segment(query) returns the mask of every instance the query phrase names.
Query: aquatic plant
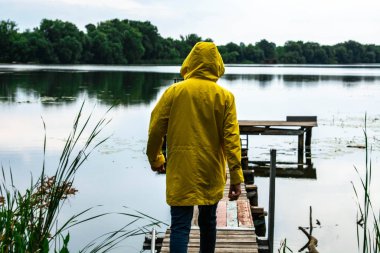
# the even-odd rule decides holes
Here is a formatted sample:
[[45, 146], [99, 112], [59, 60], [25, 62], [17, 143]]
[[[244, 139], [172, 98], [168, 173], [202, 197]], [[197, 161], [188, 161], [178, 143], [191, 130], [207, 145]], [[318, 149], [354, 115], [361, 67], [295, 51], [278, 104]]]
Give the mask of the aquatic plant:
[[[83, 163], [96, 148], [109, 138], [99, 139], [99, 134], [110, 121], [105, 116], [98, 121], [90, 132], [82, 147], [78, 147], [79, 143], [83, 143], [82, 137], [91, 120], [92, 113], [82, 122], [83, 103], [74, 121], [72, 130], [67, 139], [59, 160], [57, 168], [53, 176], [47, 176], [45, 172], [46, 136], [46, 127], [43, 121], [45, 132], [43, 151], [44, 156], [41, 173], [35, 183], [31, 180], [30, 186], [23, 193], [15, 186], [11, 169], [8, 174], [2, 165], [1, 168], [3, 181], [0, 185], [0, 253], [25, 252], [33, 253], [38, 252], [57, 252], [64, 253], [69, 252], [68, 245], [70, 239], [69, 228], [96, 219], [111, 213], [102, 213], [89, 217], [85, 217], [93, 207], [88, 208], [79, 213], [73, 215], [67, 220], [63, 222], [59, 219], [59, 214], [63, 205], [69, 197], [75, 195], [77, 190], [73, 185], [76, 173]], [[87, 244], [80, 252], [107, 252], [128, 237], [145, 233], [148, 227], [159, 225], [161, 222], [139, 212], [136, 214], [125, 212], [119, 214], [134, 218], [131, 222], [112, 232], [106, 233]], [[125, 229], [140, 219], [149, 220], [148, 225], [132, 229]]]
[[366, 124], [367, 121], [365, 116], [365, 126], [364, 130], [365, 144], [365, 173], [364, 177], [360, 176], [359, 170], [355, 167], [354, 167], [359, 176], [360, 182], [361, 187], [363, 191], [363, 197], [359, 198], [358, 190], [352, 182], [357, 202], [358, 210], [356, 222], [357, 228], [356, 232], [357, 237], [358, 249], [359, 252], [368, 253], [376, 253], [380, 252], [380, 229], [379, 225], [380, 219], [380, 209], [378, 215], [375, 211], [371, 199], [372, 168], [372, 166], [370, 154], [372, 150], [368, 144], [368, 140]]
[[285, 238], [286, 239], [282, 240], [281, 239], [280, 246], [278, 249], [278, 253], [285, 253], [289, 252], [293, 253], [293, 252], [287, 245], [287, 239]]

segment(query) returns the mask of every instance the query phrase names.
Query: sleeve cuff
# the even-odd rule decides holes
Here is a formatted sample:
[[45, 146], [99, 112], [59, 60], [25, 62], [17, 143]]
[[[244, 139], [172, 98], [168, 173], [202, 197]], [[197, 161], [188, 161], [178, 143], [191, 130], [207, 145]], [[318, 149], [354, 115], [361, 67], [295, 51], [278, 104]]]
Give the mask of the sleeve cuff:
[[163, 154], [161, 154], [157, 156], [155, 160], [151, 161], [150, 160], [150, 164], [151, 166], [156, 168], [159, 167], [165, 163], [165, 158]]
[[230, 184], [235, 185], [241, 183], [245, 182], [244, 181], [243, 173], [241, 168], [239, 169], [230, 171]]

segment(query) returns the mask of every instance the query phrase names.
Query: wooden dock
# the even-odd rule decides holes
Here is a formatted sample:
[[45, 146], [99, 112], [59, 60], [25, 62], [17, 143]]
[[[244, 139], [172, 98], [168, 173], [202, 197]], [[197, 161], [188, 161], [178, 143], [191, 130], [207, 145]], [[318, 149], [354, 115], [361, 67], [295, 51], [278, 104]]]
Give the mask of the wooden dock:
[[[242, 193], [237, 201], [228, 201], [229, 183], [229, 178], [225, 187], [223, 199], [218, 203], [217, 214], [217, 236], [215, 253], [229, 253], [233, 252], [240, 253], [258, 253], [258, 242], [254, 226], [250, 202], [247, 196], [246, 186], [242, 183]], [[188, 252], [199, 252], [199, 247], [200, 237], [199, 228], [197, 224], [198, 209], [195, 206], [188, 248]], [[166, 253], [171, 252], [169, 251], [170, 237], [170, 229], [167, 229], [162, 245], [161, 252]]]
[[[303, 165], [310, 167], [311, 163], [311, 146], [312, 128], [318, 126], [316, 116], [287, 116], [286, 120], [277, 120], [273, 121], [263, 120], [239, 120], [239, 125], [241, 137], [246, 136], [246, 140], [248, 143], [248, 135], [293, 135], [298, 136], [298, 156], [297, 163], [301, 169]], [[305, 150], [307, 154], [305, 160], [304, 158]], [[303, 162], [306, 160], [306, 163]]]
[[[265, 219], [266, 213], [263, 208], [258, 207], [258, 196], [257, 187], [254, 183], [254, 177], [263, 167], [267, 168], [261, 173], [267, 173], [269, 161], [248, 161], [248, 135], [294, 135], [298, 137], [298, 160], [296, 164], [292, 162], [288, 163], [283, 162], [284, 168], [278, 167], [278, 176], [289, 176], [289, 171], [292, 172], [293, 177], [297, 177], [304, 178], [307, 171], [307, 178], [317, 178], [311, 162], [311, 144], [312, 128], [317, 126], [317, 116], [288, 116], [285, 121], [263, 121], [239, 120], [239, 125], [242, 144], [242, 165], [245, 182], [242, 186], [242, 193], [240, 197], [237, 201], [228, 201], [229, 183], [229, 178], [225, 187], [223, 199], [218, 203], [217, 214], [217, 235], [215, 252], [225, 253], [229, 252], [246, 253], [248, 252], [257, 253], [269, 252], [268, 245], [268, 240], [259, 240], [258, 235], [262, 239], [266, 234], [266, 225]], [[197, 222], [198, 210], [195, 206], [188, 248], [188, 252], [199, 252], [200, 234], [199, 228]], [[169, 253], [170, 240], [170, 227], [165, 233], [156, 246], [157, 252]], [[288, 170], [288, 166], [294, 164], [296, 165], [297, 170]], [[144, 244], [144, 249], [147, 249], [149, 245], [149, 237]], [[166, 153], [166, 144], [164, 141], [163, 148], [163, 152]], [[252, 162], [255, 166], [247, 166]], [[304, 163], [304, 153], [306, 158], [306, 163]], [[282, 162], [276, 162], [280, 165]]]

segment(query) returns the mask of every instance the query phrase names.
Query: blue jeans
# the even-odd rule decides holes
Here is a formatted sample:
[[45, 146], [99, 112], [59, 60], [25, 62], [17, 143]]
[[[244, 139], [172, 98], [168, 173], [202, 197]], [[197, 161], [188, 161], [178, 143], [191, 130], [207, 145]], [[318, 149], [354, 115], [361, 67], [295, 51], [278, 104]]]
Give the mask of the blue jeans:
[[[191, 227], [191, 222], [193, 215], [193, 206], [171, 206], [171, 224], [170, 247], [170, 253], [187, 253], [187, 248], [189, 240], [189, 235]], [[216, 214], [217, 204], [211, 205], [198, 206], [199, 210], [198, 222], [200, 229], [200, 253], [214, 253], [215, 249], [216, 235]]]

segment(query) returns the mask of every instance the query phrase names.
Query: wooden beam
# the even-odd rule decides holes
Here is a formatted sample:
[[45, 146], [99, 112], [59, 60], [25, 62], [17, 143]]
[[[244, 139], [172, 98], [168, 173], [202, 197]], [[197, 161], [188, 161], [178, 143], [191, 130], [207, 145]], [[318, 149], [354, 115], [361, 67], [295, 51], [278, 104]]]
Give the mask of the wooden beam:
[[257, 120], [239, 120], [238, 122], [240, 126], [278, 126], [297, 127], [301, 127], [299, 126], [308, 127], [315, 127], [317, 126], [317, 122], [315, 121], [277, 121]]
[[255, 126], [240, 126], [240, 132], [241, 134], [260, 135], [299, 135], [304, 133], [306, 131], [304, 130], [297, 129], [279, 128], [267, 128]]
[[317, 116], [287, 116], [286, 119], [286, 121], [295, 122], [302, 122], [300, 121], [305, 122], [303, 121], [311, 122], [317, 122]]

